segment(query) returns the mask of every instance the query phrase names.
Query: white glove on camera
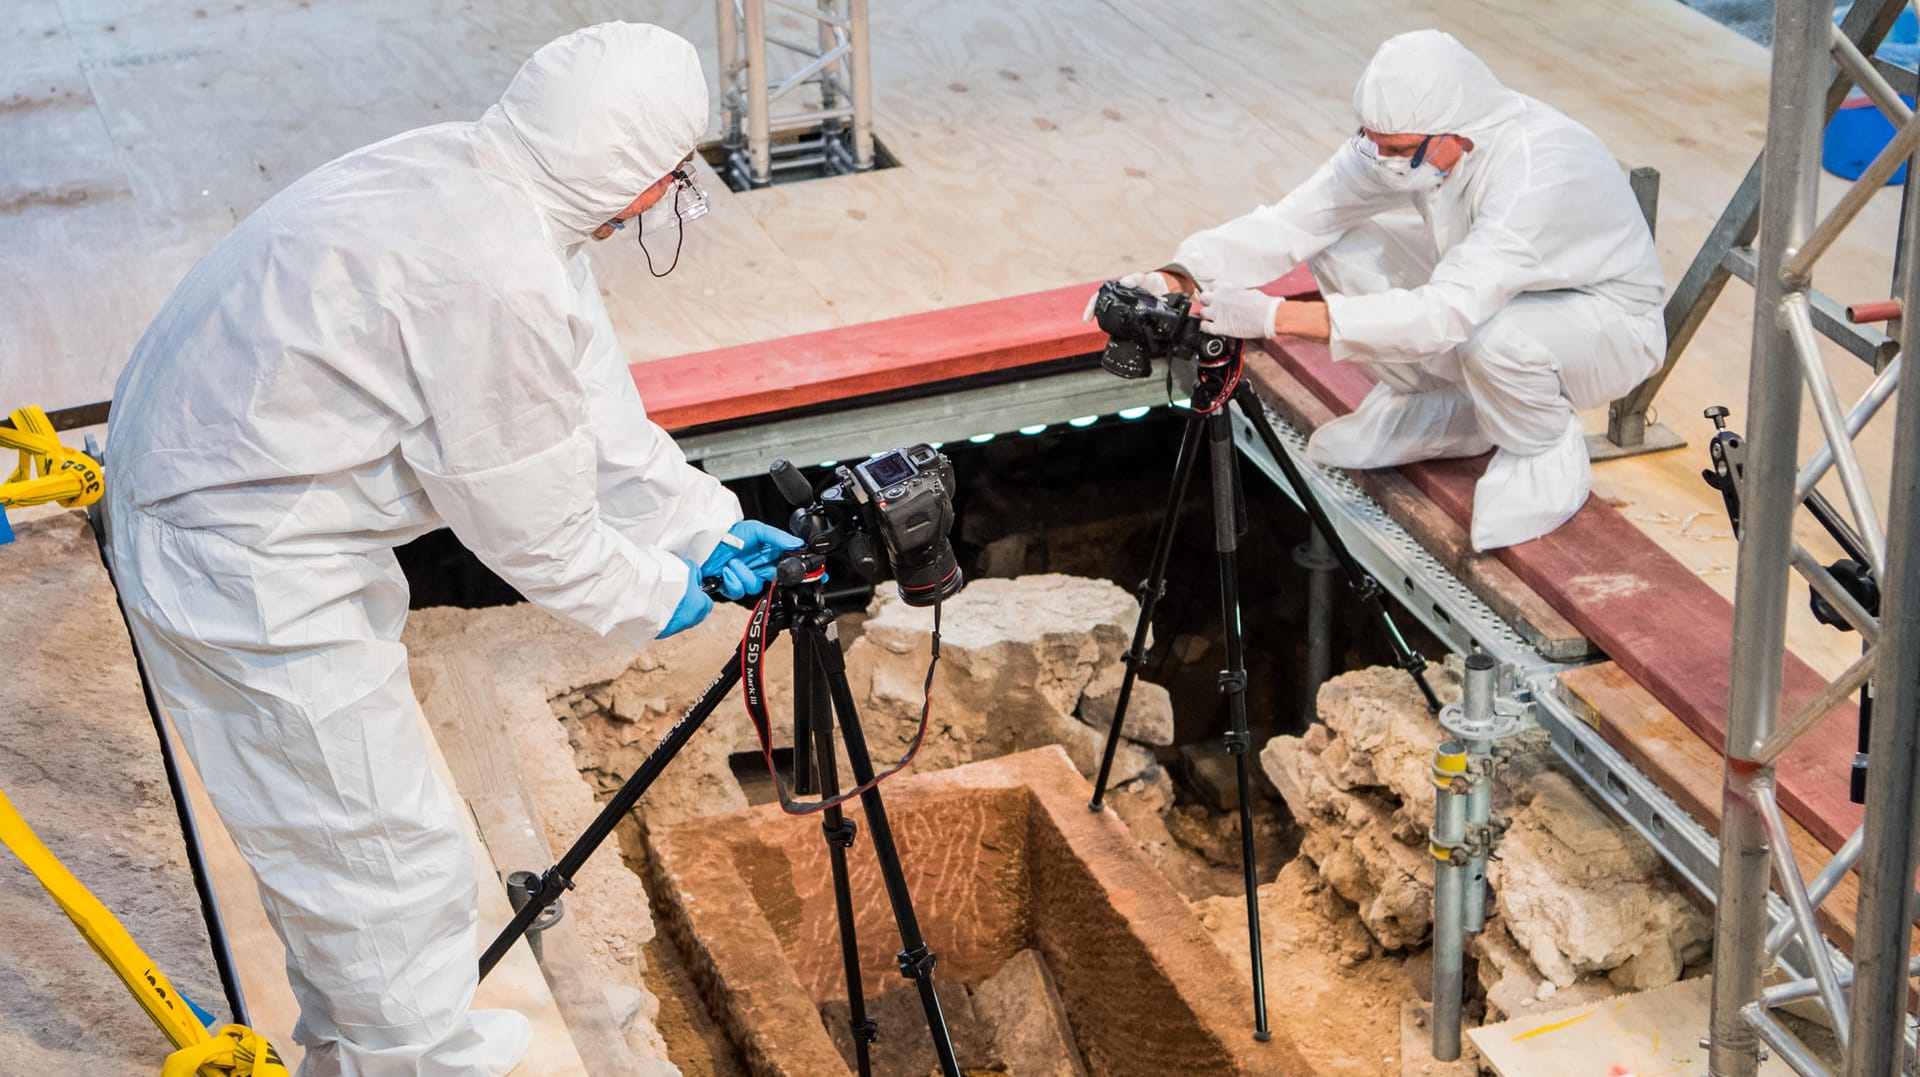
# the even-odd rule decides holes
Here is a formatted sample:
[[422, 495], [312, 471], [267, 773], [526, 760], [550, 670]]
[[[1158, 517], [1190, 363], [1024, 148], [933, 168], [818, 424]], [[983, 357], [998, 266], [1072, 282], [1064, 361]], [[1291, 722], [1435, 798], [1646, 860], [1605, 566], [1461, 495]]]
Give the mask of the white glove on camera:
[[1272, 336], [1275, 316], [1283, 298], [1268, 295], [1252, 289], [1233, 289], [1200, 293], [1199, 299], [1203, 307], [1201, 318], [1202, 330], [1216, 335], [1245, 339], [1263, 339]]
[[[1129, 274], [1118, 279], [1117, 283], [1124, 287], [1140, 290], [1161, 299], [1170, 293], [1170, 287], [1167, 275], [1156, 270]], [[1098, 294], [1097, 289], [1095, 294], [1090, 297], [1083, 313], [1083, 322], [1092, 322], [1094, 314], [1094, 309]]]

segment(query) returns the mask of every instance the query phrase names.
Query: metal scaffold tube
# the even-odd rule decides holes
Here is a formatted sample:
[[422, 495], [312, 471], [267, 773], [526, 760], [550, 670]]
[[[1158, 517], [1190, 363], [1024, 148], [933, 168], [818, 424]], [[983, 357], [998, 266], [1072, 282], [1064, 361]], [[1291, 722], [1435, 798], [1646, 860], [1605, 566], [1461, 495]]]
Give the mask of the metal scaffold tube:
[[[1851, 1047], [1846, 1073], [1851, 1077], [1898, 1073], [1907, 1060], [1908, 947], [1915, 907], [1916, 827], [1920, 825], [1920, 775], [1915, 768], [1920, 748], [1920, 725], [1914, 721], [1920, 697], [1920, 547], [1903, 541], [1888, 542], [1881, 616], [1875, 721], [1871, 730], [1861, 873], [1860, 897], [1857, 912]], [[1908, 408], [1903, 400], [1896, 410], [1889, 521], [1895, 539], [1904, 539], [1920, 515], [1920, 472], [1913, 465], [1920, 456], [1920, 406]], [[1920, 214], [1906, 214], [1901, 225], [1899, 270], [1903, 310], [1920, 310]], [[1907, 318], [1900, 329], [1903, 354], [1920, 345], [1920, 318]]]
[[1465, 901], [1466, 873], [1467, 750], [1461, 742], [1449, 739], [1436, 749], [1431, 772], [1436, 791], [1435, 820], [1429, 840], [1434, 866], [1431, 1050], [1436, 1061], [1456, 1061], [1461, 1054], [1464, 954], [1463, 906]]
[[1767, 143], [1761, 166], [1760, 217], [1746, 459], [1742, 492], [1743, 516], [1737, 565], [1730, 700], [1727, 727], [1708, 1062], [1711, 1077], [1755, 1077], [1759, 1063], [1759, 1036], [1743, 1010], [1760, 998], [1764, 968], [1769, 868], [1765, 823], [1759, 804], [1772, 791], [1774, 769], [1756, 759], [1756, 748], [1774, 728], [1780, 701], [1792, 536], [1802, 384], [1792, 338], [1781, 316], [1788, 297], [1804, 291], [1806, 281], [1782, 278], [1782, 264], [1814, 228], [1832, 0], [1780, 0], [1776, 7]]

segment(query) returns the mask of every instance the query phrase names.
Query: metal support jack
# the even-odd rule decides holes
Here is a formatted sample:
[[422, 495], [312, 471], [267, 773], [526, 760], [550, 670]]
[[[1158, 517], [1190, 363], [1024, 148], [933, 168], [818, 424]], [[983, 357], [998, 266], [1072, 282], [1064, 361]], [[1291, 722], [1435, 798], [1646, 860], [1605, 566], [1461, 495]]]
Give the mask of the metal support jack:
[[1497, 698], [1498, 666], [1490, 655], [1478, 652], [1467, 657], [1462, 701], [1443, 707], [1438, 720], [1451, 737], [1436, 752], [1432, 773], [1437, 792], [1435, 823], [1430, 835], [1430, 851], [1435, 863], [1433, 927], [1432, 1050], [1436, 1061], [1456, 1061], [1461, 1055], [1465, 936], [1483, 931], [1486, 922], [1487, 864], [1505, 824], [1491, 817], [1492, 789], [1496, 769], [1495, 742], [1532, 726], [1531, 709], [1523, 700]]
[[[875, 165], [869, 44], [868, 0], [717, 0], [723, 160], [716, 165], [734, 190], [770, 186], [782, 172], [835, 175], [871, 170]], [[769, 7], [787, 24], [800, 26], [798, 38], [782, 36], [769, 22]]]

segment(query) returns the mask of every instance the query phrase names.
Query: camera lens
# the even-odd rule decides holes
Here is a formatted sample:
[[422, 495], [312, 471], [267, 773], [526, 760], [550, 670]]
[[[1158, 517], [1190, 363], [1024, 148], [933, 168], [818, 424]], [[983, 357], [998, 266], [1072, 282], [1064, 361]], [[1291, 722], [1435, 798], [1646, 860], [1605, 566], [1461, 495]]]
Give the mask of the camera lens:
[[1101, 367], [1109, 373], [1128, 379], [1140, 379], [1151, 375], [1151, 362], [1141, 344], [1134, 340], [1126, 340], [1115, 337], [1110, 339], [1101, 353]]

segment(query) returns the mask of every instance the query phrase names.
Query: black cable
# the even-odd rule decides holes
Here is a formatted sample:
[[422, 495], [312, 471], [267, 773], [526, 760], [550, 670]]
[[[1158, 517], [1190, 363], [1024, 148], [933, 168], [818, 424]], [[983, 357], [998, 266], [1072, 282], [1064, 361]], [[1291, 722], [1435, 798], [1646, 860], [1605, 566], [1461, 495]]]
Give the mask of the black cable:
[[224, 922], [206, 863], [193, 810], [171, 743], [163, 713], [131, 627], [106, 548], [103, 514], [97, 511], [87, 513], [100, 557], [116, 596], [116, 602], [135, 662], [145, 704], [155, 729], [164, 770], [182, 833], [188, 864], [208, 934], [211, 953], [234, 1024], [251, 1026], [234, 958], [225, 931]]

